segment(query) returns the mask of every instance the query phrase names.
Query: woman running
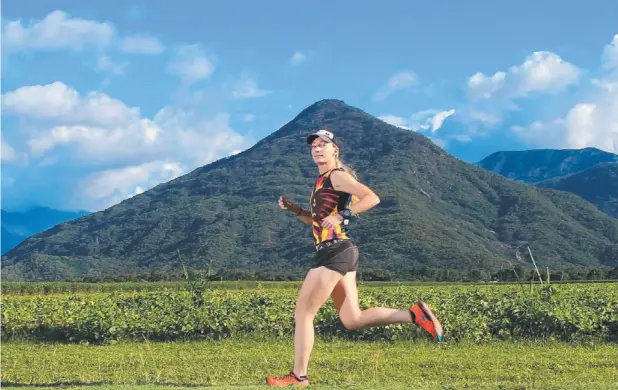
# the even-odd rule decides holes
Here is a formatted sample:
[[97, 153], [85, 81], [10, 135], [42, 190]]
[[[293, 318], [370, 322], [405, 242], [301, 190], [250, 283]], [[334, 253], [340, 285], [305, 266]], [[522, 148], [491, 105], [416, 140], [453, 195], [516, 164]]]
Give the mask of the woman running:
[[411, 322], [424, 329], [437, 341], [442, 341], [443, 331], [440, 323], [431, 311], [427, 304], [421, 301], [416, 303], [408, 310], [402, 310], [380, 307], [361, 310], [359, 306], [356, 279], [358, 264], [358, 248], [351, 239], [347, 227], [350, 218], [370, 209], [380, 202], [379, 197], [368, 187], [356, 180], [354, 173], [341, 162], [338, 142], [332, 131], [321, 129], [307, 137], [307, 143], [311, 145], [312, 158], [318, 167], [319, 175], [315, 183], [310, 199], [310, 210], [305, 210], [285, 197], [279, 198], [279, 207], [295, 214], [305, 223], [312, 226], [316, 252], [312, 266], [305, 278], [300, 290], [295, 312], [295, 350], [294, 365], [289, 374], [281, 376], [270, 376], [265, 379], [269, 385], [280, 387], [309, 385], [307, 374], [309, 360], [314, 344], [314, 330], [313, 321], [318, 311], [330, 296], [333, 300], [343, 326], [347, 329], [357, 329], [390, 324]]

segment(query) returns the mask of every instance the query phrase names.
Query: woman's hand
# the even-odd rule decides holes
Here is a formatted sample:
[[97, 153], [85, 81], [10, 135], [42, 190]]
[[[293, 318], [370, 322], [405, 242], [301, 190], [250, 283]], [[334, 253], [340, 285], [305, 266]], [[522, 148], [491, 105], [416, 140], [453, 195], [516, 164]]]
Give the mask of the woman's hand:
[[341, 224], [343, 221], [343, 217], [338, 214], [334, 215], [332, 215], [327, 217], [323, 219], [321, 225], [322, 227], [330, 230]]
[[299, 215], [302, 210], [300, 206], [297, 205], [290, 200], [282, 196], [279, 199], [278, 204], [281, 209], [290, 211], [296, 215]]
[[303, 209], [298, 205], [293, 202], [287, 198], [280, 196], [278, 203], [279, 208], [283, 210], [287, 210], [291, 212], [295, 215], [300, 218], [300, 220], [306, 224], [311, 226], [313, 223], [311, 215], [309, 211]]

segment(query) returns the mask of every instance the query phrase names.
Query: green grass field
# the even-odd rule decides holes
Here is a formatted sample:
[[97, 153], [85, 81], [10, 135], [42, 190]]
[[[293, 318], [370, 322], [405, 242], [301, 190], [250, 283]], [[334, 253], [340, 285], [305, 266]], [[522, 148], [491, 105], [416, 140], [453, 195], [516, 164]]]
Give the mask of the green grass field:
[[[325, 341], [318, 339], [312, 357], [309, 374], [316, 388], [461, 389], [618, 389], [618, 349], [615, 344], [576, 346], [560, 343], [499, 342], [482, 345], [459, 343], [452, 345], [439, 345], [424, 341], [373, 342], [351, 341]], [[293, 356], [293, 340], [236, 339], [217, 342], [151, 343], [122, 343], [104, 346], [53, 344], [10, 343], [3, 346], [3, 360], [2, 381], [4, 386], [88, 386], [89, 390], [95, 385], [105, 388], [127, 388], [139, 385], [148, 388], [179, 386], [208, 386], [215, 389], [239, 386], [246, 388], [264, 388], [264, 375], [288, 372]]]

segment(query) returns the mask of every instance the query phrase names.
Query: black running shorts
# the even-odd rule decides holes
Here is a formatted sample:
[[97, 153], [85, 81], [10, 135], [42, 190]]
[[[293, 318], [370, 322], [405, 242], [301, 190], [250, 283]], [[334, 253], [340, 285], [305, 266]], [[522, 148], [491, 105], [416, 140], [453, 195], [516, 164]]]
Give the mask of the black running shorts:
[[315, 254], [312, 268], [317, 268], [322, 266], [338, 272], [344, 275], [348, 272], [357, 271], [358, 267], [358, 260], [359, 254], [357, 246], [350, 240], [340, 240], [334, 243], [328, 243], [322, 244]]

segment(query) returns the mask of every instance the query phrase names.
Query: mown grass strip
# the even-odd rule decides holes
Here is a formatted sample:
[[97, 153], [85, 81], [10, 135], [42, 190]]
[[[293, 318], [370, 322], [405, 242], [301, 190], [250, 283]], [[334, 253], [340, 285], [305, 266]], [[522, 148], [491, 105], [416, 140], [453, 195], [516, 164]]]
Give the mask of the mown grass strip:
[[[317, 338], [310, 366], [310, 377], [317, 388], [459, 389], [463, 388], [486, 389], [506, 388], [545, 389], [612, 389], [618, 387], [618, 348], [612, 344], [578, 346], [554, 342], [547, 343], [499, 342], [482, 345], [467, 343], [439, 345], [423, 341], [371, 342], [327, 341]], [[3, 344], [2, 386], [89, 386], [98, 385], [105, 389], [126, 388], [130, 386], [143, 385], [142, 389], [163, 388], [171, 386], [209, 386], [216, 389], [234, 386], [255, 386], [262, 389], [265, 375], [289, 372], [293, 356], [293, 341], [289, 339], [270, 340], [264, 339], [237, 339], [216, 342], [154, 343], [122, 343], [106, 346], [54, 344], [10, 343]]]

